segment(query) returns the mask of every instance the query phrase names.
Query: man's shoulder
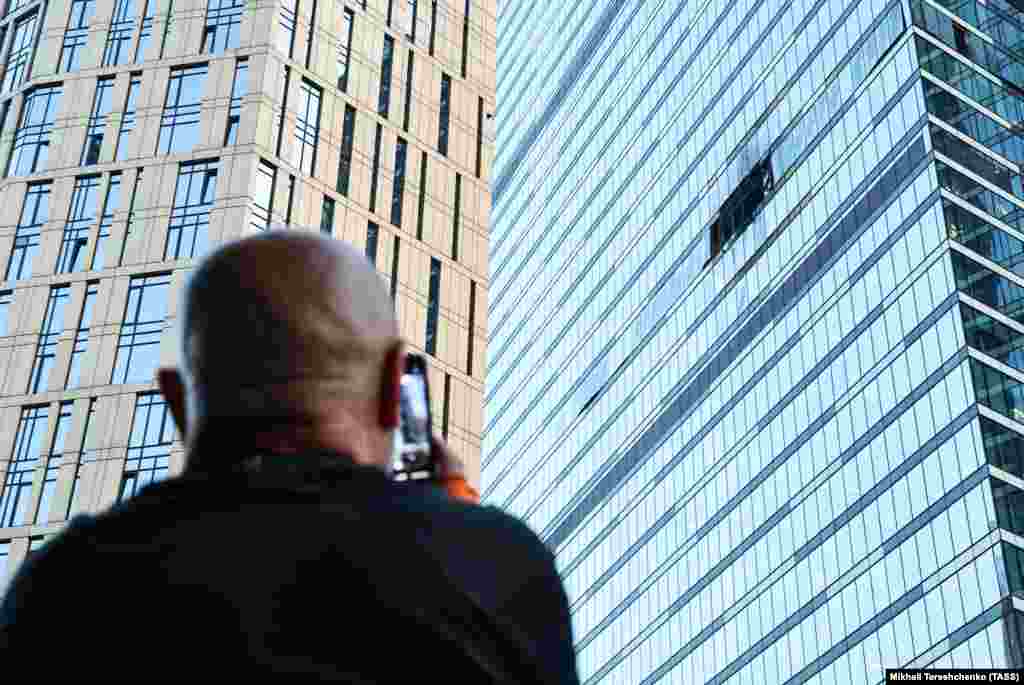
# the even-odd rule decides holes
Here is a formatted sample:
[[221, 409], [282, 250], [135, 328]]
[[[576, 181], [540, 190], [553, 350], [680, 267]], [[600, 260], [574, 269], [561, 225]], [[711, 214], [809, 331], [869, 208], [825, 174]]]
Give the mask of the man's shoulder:
[[448, 524], [456, 528], [477, 530], [492, 535], [500, 536], [498, 542], [547, 551], [546, 547], [535, 532], [521, 519], [493, 505], [472, 504], [452, 499], [439, 492], [432, 492], [424, 497], [425, 505], [431, 509]]
[[[472, 504], [450, 500], [443, 493], [426, 495], [418, 506], [423, 508], [428, 522], [420, 542], [468, 574], [497, 579], [510, 573], [519, 578], [553, 578], [556, 574], [553, 556], [537, 534], [521, 519], [494, 506]], [[420, 515], [419, 511], [412, 511], [414, 517]]]

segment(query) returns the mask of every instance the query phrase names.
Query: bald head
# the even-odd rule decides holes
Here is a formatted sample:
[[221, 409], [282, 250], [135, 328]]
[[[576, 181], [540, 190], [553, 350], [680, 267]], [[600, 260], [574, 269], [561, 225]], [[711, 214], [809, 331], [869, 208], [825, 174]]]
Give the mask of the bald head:
[[212, 423], [221, 418], [247, 418], [308, 425], [337, 422], [343, 412], [349, 419], [371, 420], [358, 414], [379, 410], [382, 401], [389, 402], [390, 365], [399, 348], [398, 328], [390, 299], [378, 274], [359, 253], [345, 243], [310, 233], [274, 231], [227, 244], [205, 259], [197, 268], [185, 290], [182, 311], [182, 369], [190, 424]]

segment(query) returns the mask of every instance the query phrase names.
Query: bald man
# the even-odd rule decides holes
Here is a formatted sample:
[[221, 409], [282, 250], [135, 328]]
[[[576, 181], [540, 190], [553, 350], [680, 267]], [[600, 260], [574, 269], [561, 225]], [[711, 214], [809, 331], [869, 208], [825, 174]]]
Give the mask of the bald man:
[[109, 678], [159, 676], [231, 677], [276, 675], [353, 683], [578, 683], [567, 600], [550, 552], [522, 522], [495, 509], [475, 505], [456, 458], [437, 440], [434, 447], [445, 457], [445, 487], [393, 482], [387, 472], [399, 418], [400, 383], [405, 361], [392, 304], [376, 271], [352, 248], [312, 233], [273, 232], [227, 244], [199, 264], [185, 291], [181, 315], [181, 366], [158, 371], [158, 381], [187, 448], [184, 474], [144, 488], [137, 496], [96, 516], [80, 516], [19, 571], [0, 610], [0, 651], [24, 664], [33, 656], [53, 656], [83, 672]]

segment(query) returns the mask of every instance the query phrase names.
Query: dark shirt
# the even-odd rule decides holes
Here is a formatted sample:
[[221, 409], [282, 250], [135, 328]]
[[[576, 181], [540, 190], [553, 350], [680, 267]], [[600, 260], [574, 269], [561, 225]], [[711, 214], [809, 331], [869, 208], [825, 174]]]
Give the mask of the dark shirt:
[[495, 509], [458, 503], [430, 486], [392, 483], [382, 472], [329, 458], [253, 460], [249, 467], [214, 473], [195, 471], [143, 489], [137, 496], [96, 517], [80, 516], [24, 565], [13, 581], [0, 612], [0, 651], [26, 665], [33, 656], [59, 659], [79, 674], [94, 673], [108, 679], [137, 679], [140, 668], [147, 676], [286, 675], [344, 682], [578, 683], [567, 601], [550, 552], [522, 522]]

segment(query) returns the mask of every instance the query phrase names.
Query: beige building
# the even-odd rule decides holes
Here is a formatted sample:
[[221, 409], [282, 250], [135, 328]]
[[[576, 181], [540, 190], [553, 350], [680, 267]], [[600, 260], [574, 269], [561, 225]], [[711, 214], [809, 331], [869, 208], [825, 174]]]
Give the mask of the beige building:
[[158, 365], [175, 363], [178, 295], [196, 259], [221, 242], [280, 225], [328, 233], [365, 250], [393, 291], [404, 336], [414, 348], [430, 353], [433, 409], [438, 429], [469, 463], [471, 480], [478, 485], [487, 302], [487, 237], [495, 81], [495, 0], [0, 0], [0, 268], [5, 269], [0, 299], [0, 587], [27, 555], [75, 513], [100, 511], [152, 481], [181, 471], [183, 451], [152, 376]]

